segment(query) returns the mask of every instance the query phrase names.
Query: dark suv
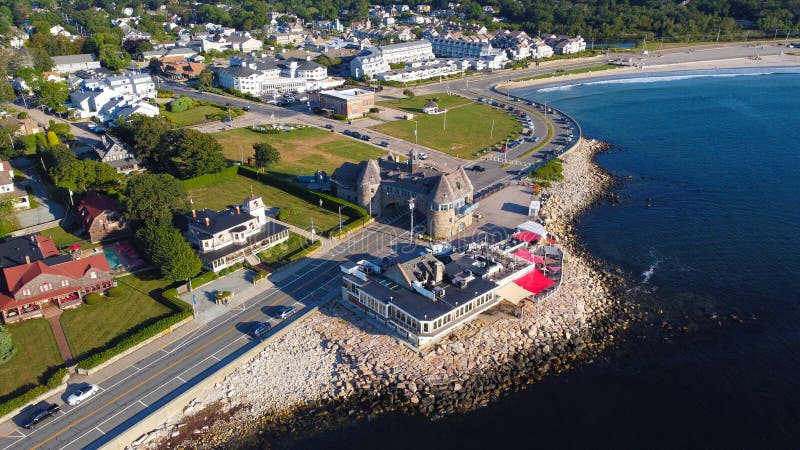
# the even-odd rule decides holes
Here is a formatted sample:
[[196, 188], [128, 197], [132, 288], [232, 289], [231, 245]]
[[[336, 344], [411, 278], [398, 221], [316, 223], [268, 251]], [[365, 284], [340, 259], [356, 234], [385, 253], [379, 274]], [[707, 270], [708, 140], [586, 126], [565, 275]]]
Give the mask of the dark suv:
[[252, 337], [256, 338], [260, 338], [267, 334], [271, 327], [270, 323], [266, 322], [261, 322], [256, 325], [251, 332]]
[[57, 404], [51, 404], [46, 406], [45, 406], [38, 409], [32, 414], [27, 422], [23, 424], [23, 427], [30, 430], [34, 428], [38, 424], [61, 411], [60, 408]]

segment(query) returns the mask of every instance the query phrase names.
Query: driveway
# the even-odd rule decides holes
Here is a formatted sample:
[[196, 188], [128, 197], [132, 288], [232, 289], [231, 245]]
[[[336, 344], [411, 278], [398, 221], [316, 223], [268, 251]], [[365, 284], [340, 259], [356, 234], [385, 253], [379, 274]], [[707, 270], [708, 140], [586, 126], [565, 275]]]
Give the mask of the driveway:
[[20, 170], [24, 173], [26, 180], [20, 182], [20, 186], [30, 186], [35, 200], [39, 203], [39, 207], [16, 212], [16, 217], [20, 228], [25, 228], [58, 219], [64, 218], [66, 212], [65, 205], [50, 199], [47, 192], [44, 188], [44, 183], [39, 179], [38, 175], [34, 169], [34, 165], [38, 160], [31, 158], [18, 158], [14, 160], [14, 167]]

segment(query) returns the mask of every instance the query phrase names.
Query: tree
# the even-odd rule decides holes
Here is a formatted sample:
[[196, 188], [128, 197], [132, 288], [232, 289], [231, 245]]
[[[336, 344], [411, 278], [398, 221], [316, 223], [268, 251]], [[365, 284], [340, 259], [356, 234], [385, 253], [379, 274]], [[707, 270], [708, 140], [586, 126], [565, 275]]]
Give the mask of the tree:
[[159, 268], [163, 277], [171, 281], [181, 281], [196, 275], [202, 269], [202, 263], [189, 244], [175, 227], [167, 223], [149, 224], [142, 228], [135, 234], [149, 260]]
[[178, 158], [183, 167], [178, 171], [183, 178], [191, 178], [206, 174], [220, 172], [227, 164], [223, 154], [221, 145], [210, 135], [191, 129], [184, 128], [167, 132], [162, 141], [169, 150], [169, 154], [174, 158]]
[[6, 327], [0, 325], [0, 365], [1, 365], [7, 362], [16, 354], [17, 350], [13, 343], [12, 337], [10, 333]]
[[204, 68], [199, 75], [198, 83], [200, 88], [209, 88], [213, 86], [213, 72], [207, 68]]
[[127, 52], [123, 52], [117, 44], [105, 44], [100, 47], [98, 58], [101, 64], [110, 70], [115, 71], [122, 69], [130, 64], [130, 56]]
[[194, 100], [186, 96], [182, 96], [170, 102], [167, 106], [170, 111], [176, 113], [185, 111], [194, 107]]
[[415, 96], [412, 90], [407, 88], [403, 90], [403, 94], [407, 96], [407, 98], [412, 99], [415, 97]]
[[33, 68], [37, 71], [42, 72], [49, 71], [53, 66], [53, 60], [44, 48], [38, 47], [30, 47], [30, 53], [32, 58], [33, 64]]
[[0, 128], [0, 159], [7, 160], [12, 158], [18, 155], [18, 152], [15, 147], [13, 143], [12, 130], [8, 127], [4, 126]]
[[47, 141], [48, 146], [53, 147], [61, 143], [57, 135], [54, 131], [47, 131], [46, 135]]
[[145, 174], [134, 177], [129, 180], [125, 189], [125, 196], [124, 203], [129, 218], [150, 223], [168, 223], [172, 218], [173, 214], [188, 211], [189, 205], [186, 190], [181, 182], [169, 174]]
[[260, 168], [276, 163], [280, 160], [280, 152], [271, 145], [265, 142], [260, 142], [253, 145], [255, 153], [255, 159], [256, 165]]
[[75, 192], [98, 191], [107, 191], [120, 186], [123, 180], [123, 176], [110, 166], [101, 162], [87, 159], [74, 161], [67, 164], [52, 171], [52, 176], [56, 185], [69, 189]]
[[67, 84], [65, 82], [43, 81], [39, 93], [40, 102], [53, 109], [57, 109], [59, 107], [64, 105], [69, 97], [69, 92]]

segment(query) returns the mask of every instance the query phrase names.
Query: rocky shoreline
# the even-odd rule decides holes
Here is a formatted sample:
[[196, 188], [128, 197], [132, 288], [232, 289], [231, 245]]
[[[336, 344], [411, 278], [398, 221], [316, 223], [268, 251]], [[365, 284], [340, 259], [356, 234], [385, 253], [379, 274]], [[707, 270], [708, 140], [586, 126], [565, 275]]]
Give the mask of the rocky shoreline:
[[615, 293], [620, 286], [619, 281], [582, 250], [573, 232], [573, 222], [580, 213], [605, 195], [615, 180], [594, 163], [594, 156], [610, 146], [596, 140], [582, 140], [578, 147], [562, 156], [565, 180], [545, 190], [548, 195], [542, 210], [545, 225], [564, 247], [566, 267], [561, 288], [544, 300], [523, 303], [523, 313], [501, 304], [422, 353], [410, 349], [337, 301], [325, 305], [215, 386], [187, 404], [181, 414], [165, 419], [161, 427], [140, 437], [127, 448], [252, 448], [284, 443], [290, 434], [307, 435], [351, 421], [390, 411], [432, 417], [477, 409], [508, 392], [520, 390], [544, 377], [592, 360], [614, 341], [614, 335], [628, 324], [629, 315]]

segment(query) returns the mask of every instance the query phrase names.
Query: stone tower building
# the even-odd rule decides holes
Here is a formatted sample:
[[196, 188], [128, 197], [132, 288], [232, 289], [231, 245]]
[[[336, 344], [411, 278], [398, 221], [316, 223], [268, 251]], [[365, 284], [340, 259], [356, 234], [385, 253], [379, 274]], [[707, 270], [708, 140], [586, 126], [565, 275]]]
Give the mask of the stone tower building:
[[422, 167], [416, 154], [412, 151], [405, 162], [400, 162], [400, 158], [388, 153], [386, 157], [376, 160], [363, 161], [359, 164], [345, 163], [335, 171], [332, 177], [333, 192], [339, 197], [354, 202], [368, 210], [374, 216], [378, 216], [388, 209], [407, 210], [409, 201], [414, 198], [416, 212], [425, 216], [425, 233], [438, 238], [452, 239], [473, 223], [473, 214], [478, 204], [473, 201], [473, 186], [462, 166], [451, 172], [443, 172], [427, 167]]

